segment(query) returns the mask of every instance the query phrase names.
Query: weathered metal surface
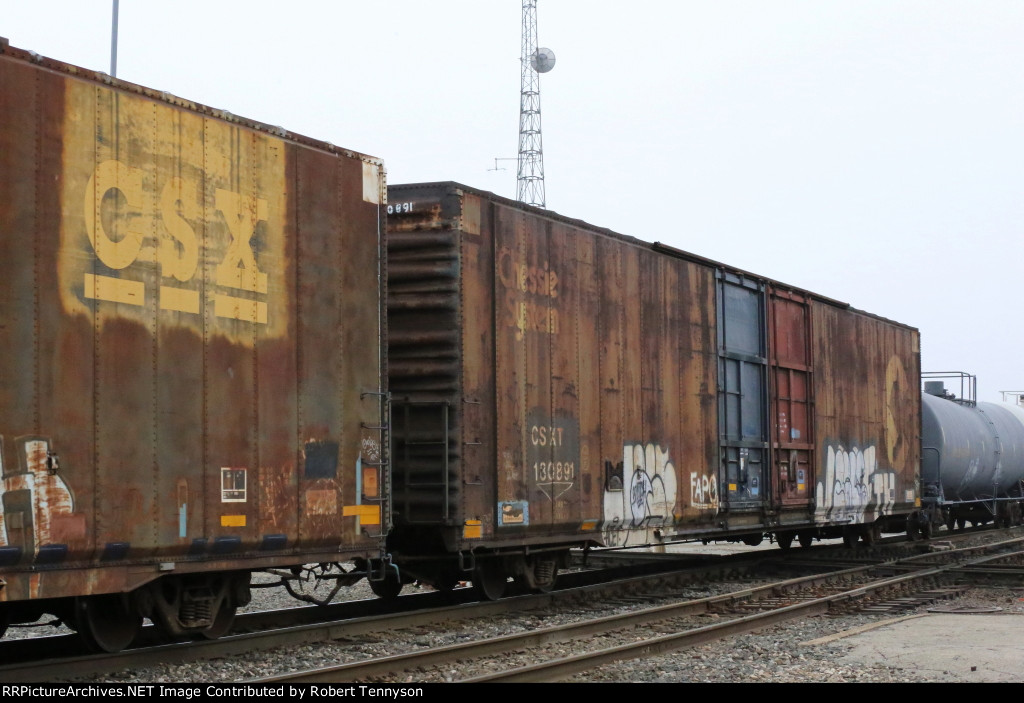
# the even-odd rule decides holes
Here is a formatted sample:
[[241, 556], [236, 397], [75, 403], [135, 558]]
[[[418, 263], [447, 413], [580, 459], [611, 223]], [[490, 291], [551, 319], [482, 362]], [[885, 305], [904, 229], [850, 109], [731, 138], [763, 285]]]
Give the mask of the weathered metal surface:
[[770, 418], [772, 422], [772, 489], [775, 507], [795, 513], [797, 520], [803, 520], [814, 496], [815, 478], [812, 365], [810, 323], [811, 319], [809, 295], [773, 286], [769, 287], [768, 319], [770, 355]]
[[[463, 549], [545, 543], [633, 544], [654, 539], [654, 531], [712, 519], [718, 508], [716, 469], [714, 280], [712, 269], [653, 251], [649, 245], [449, 183], [390, 188], [389, 247], [389, 368], [395, 405], [396, 544], [412, 547], [423, 525], [447, 526], [446, 545]], [[440, 466], [444, 425], [431, 401], [447, 402], [448, 470]], [[405, 398], [418, 403], [400, 410]]]
[[829, 300], [659, 244], [650, 244], [456, 184], [441, 183], [391, 187], [389, 209], [390, 373], [396, 404], [396, 524], [393, 545], [400, 550], [506, 548], [596, 540], [608, 545], [639, 544], [684, 537], [752, 536], [780, 525], [837, 526], [914, 509], [919, 409], [911, 382], [919, 372], [917, 331]]
[[812, 306], [814, 423], [816, 440], [815, 520], [821, 524], [866, 523], [882, 516], [910, 512], [919, 498], [917, 482], [920, 457], [920, 348], [917, 330], [857, 311], [814, 300]]
[[[0, 57], [0, 292], [0, 431], [3, 471], [0, 523], [0, 599], [10, 600], [123, 590], [158, 575], [157, 563], [216, 561], [218, 567], [297, 563], [378, 554], [383, 449], [382, 262], [382, 167], [376, 160], [8, 47]], [[53, 568], [28, 575], [33, 562]]]

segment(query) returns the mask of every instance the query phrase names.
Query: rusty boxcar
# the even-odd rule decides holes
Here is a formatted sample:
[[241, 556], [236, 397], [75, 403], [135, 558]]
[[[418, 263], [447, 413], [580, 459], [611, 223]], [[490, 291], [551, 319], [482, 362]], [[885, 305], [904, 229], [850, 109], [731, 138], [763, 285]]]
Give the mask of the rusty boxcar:
[[768, 534], [783, 546], [827, 536], [871, 540], [882, 530], [902, 530], [917, 501], [919, 344], [916, 330], [789, 286], [668, 247], [642, 241], [454, 183], [390, 186], [388, 210], [388, 352], [392, 415], [393, 527], [387, 547], [403, 575], [447, 588], [457, 579], [472, 579], [489, 598], [500, 597], [510, 577], [532, 589], [548, 589], [572, 547], [649, 545], [688, 539], [728, 539], [757, 544]]
[[382, 307], [384, 170], [379, 160], [11, 47], [0, 41], [0, 311], [0, 459], [0, 629], [54, 612], [96, 649], [117, 650], [130, 642], [145, 615], [170, 634], [222, 634], [248, 596], [250, 571], [260, 568], [377, 560], [387, 520], [383, 426], [386, 419]]

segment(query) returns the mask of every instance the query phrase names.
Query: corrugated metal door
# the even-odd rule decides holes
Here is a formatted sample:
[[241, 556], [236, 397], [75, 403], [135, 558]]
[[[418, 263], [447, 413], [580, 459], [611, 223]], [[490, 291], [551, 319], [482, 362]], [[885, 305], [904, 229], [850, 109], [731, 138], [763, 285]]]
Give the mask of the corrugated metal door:
[[768, 458], [767, 423], [766, 357], [764, 283], [720, 270], [718, 274], [719, 422], [721, 457], [720, 487], [728, 510], [756, 509], [766, 500], [765, 469]]
[[772, 429], [772, 480], [773, 494], [777, 507], [790, 508], [808, 504], [813, 494], [810, 489], [814, 485], [813, 466], [813, 451], [814, 447], [812, 373], [810, 349], [810, 311], [806, 294], [773, 288], [769, 289], [769, 309], [770, 386]]

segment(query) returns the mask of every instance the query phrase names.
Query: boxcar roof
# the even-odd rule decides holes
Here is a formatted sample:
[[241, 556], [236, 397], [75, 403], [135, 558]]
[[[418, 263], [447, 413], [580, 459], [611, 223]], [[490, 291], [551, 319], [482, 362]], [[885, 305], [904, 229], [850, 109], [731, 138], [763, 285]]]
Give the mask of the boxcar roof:
[[336, 146], [330, 143], [287, 131], [283, 128], [236, 115], [228, 111], [211, 107], [185, 99], [164, 91], [160, 91], [116, 78], [105, 73], [84, 68], [11, 46], [6, 38], [0, 36], [0, 57], [37, 65], [43, 69], [66, 74], [84, 80], [108, 86], [113, 89], [139, 95], [183, 109], [266, 133], [294, 143], [333, 153], [337, 153], [380, 165], [384, 162], [379, 158]]

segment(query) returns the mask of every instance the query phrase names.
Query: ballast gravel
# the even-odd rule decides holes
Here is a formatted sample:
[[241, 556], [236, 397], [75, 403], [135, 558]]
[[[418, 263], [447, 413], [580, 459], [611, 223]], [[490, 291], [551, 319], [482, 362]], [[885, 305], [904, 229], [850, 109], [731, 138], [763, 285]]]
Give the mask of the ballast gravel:
[[[944, 668], [931, 660], [926, 646], [909, 666], [906, 661], [894, 662], [880, 655], [876, 661], [853, 655], [854, 638], [844, 636], [933, 607], [924, 605], [897, 614], [855, 612], [842, 615], [824, 615], [768, 627], [761, 631], [663, 654], [609, 664], [570, 678], [567, 682], [700, 683], [864, 683], [979, 682], [979, 672], [965, 666]], [[210, 661], [160, 666], [75, 681], [82, 682], [185, 683], [239, 682], [294, 671], [407, 652], [417, 649], [501, 636], [597, 616], [585, 607], [545, 612], [531, 611], [520, 614], [455, 623], [449, 627], [418, 628], [362, 637], [360, 642], [327, 642]], [[940, 601], [943, 607], [995, 612], [1005, 615], [1024, 615], [1024, 588], [975, 588], [952, 600]], [[396, 676], [386, 683], [425, 683], [457, 681], [484, 673], [488, 667], [508, 667], [503, 661], [479, 662]], [[302, 605], [281, 588], [256, 588], [246, 612]], [[740, 584], [718, 584], [677, 593], [677, 599], [697, 598], [739, 588]], [[628, 631], [593, 640], [589, 647], [608, 648], [638, 637], [638, 633]], [[555, 643], [536, 653], [539, 658], [572, 653], [570, 643]], [[336, 598], [373, 598], [365, 582], [360, 582]], [[55, 632], [50, 628], [11, 628], [8, 638]], [[1019, 674], [1004, 671], [1001, 680], [1024, 681], [1024, 663]], [[607, 615], [637, 607], [624, 603], [599, 614]], [[529, 664], [529, 657], [516, 659], [515, 667]]]

